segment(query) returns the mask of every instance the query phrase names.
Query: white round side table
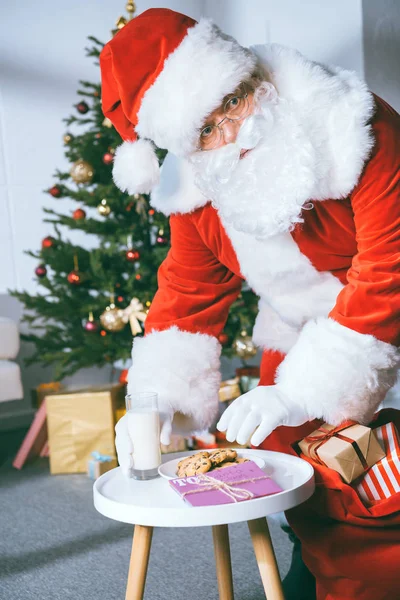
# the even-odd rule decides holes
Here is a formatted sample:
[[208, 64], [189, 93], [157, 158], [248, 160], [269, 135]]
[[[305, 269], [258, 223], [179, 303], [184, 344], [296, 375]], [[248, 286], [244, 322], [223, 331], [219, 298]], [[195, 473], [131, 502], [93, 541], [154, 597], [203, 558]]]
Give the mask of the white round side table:
[[[266, 516], [292, 508], [307, 500], [313, 494], [315, 486], [313, 469], [310, 464], [296, 457], [282, 453], [258, 450], [252, 451], [265, 460], [264, 471], [273, 478], [284, 491], [277, 494], [245, 501], [214, 506], [194, 507], [187, 504], [170, 486], [167, 480], [161, 477], [147, 481], [127, 480], [118, 467], [101, 476], [94, 484], [94, 507], [103, 515], [114, 520], [135, 525], [125, 600], [142, 600], [144, 591], [152, 537], [153, 527], [187, 527], [212, 526], [217, 577], [220, 600], [234, 600], [229, 542], [228, 523], [247, 521], [264, 589], [268, 600], [284, 600], [279, 573], [267, 523]], [[195, 453], [195, 451], [163, 455], [163, 462]]]

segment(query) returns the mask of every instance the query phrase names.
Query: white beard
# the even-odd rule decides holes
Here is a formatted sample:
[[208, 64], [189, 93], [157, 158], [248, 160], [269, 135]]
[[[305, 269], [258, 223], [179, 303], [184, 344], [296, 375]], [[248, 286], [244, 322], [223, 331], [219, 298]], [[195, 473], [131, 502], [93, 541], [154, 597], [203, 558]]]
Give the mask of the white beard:
[[[197, 152], [190, 158], [196, 175], [195, 182], [205, 196], [211, 200], [223, 219], [238, 231], [252, 235], [258, 239], [262, 240], [274, 235], [292, 230], [296, 223], [302, 222], [301, 213], [303, 208], [311, 208], [304, 205], [311, 197], [317, 181], [317, 164], [316, 153], [311, 140], [310, 132], [304, 130], [291, 102], [281, 98], [272, 97], [261, 90], [255, 99], [255, 113], [244, 120], [235, 143], [231, 143], [221, 148], [206, 152]], [[244, 158], [240, 160], [240, 152], [244, 149], [252, 149]], [[260, 87], [268, 90], [271, 84], [265, 83]]]

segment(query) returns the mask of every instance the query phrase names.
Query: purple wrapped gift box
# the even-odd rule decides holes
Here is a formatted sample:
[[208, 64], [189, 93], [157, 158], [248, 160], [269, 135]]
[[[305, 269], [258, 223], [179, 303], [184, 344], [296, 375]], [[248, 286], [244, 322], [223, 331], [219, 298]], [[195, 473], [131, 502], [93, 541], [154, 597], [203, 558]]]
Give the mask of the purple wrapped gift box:
[[253, 462], [253, 461], [238, 464], [218, 470], [194, 476], [173, 479], [169, 481], [174, 490], [186, 501], [193, 506], [206, 506], [237, 502], [278, 493], [282, 490], [266, 473]]

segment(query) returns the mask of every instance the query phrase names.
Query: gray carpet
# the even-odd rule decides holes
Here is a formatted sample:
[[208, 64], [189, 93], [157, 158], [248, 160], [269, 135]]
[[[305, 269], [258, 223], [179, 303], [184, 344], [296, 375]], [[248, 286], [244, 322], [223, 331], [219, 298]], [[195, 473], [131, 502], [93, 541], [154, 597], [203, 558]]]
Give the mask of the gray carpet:
[[[39, 459], [19, 472], [12, 468], [9, 460], [0, 467], [0, 600], [124, 600], [133, 528], [129, 525], [112, 521], [95, 512], [92, 501], [92, 482], [84, 475], [50, 476], [47, 459]], [[217, 600], [218, 596], [214, 563], [211, 528], [156, 528], [154, 533], [144, 600]], [[230, 525], [230, 534], [235, 596], [236, 600], [260, 600], [265, 599], [246, 523]], [[286, 573], [290, 563], [291, 544], [275, 522], [270, 522], [271, 533], [282, 576]]]

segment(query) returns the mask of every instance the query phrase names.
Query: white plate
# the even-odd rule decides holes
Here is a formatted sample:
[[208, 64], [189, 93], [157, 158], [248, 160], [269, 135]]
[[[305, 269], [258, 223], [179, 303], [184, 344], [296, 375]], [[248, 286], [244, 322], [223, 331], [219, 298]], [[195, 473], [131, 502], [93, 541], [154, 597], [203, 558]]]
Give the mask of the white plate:
[[[173, 479], [178, 477], [176, 473], [178, 463], [186, 457], [181, 457], [174, 459], [162, 464], [158, 469], [158, 472], [160, 476], [166, 479]], [[239, 458], [247, 458], [253, 461], [262, 469], [265, 465], [265, 461], [257, 455], [257, 450], [244, 450], [237, 450], [237, 454]], [[200, 452], [200, 450], [196, 450], [198, 451], [188, 452], [187, 456]]]

